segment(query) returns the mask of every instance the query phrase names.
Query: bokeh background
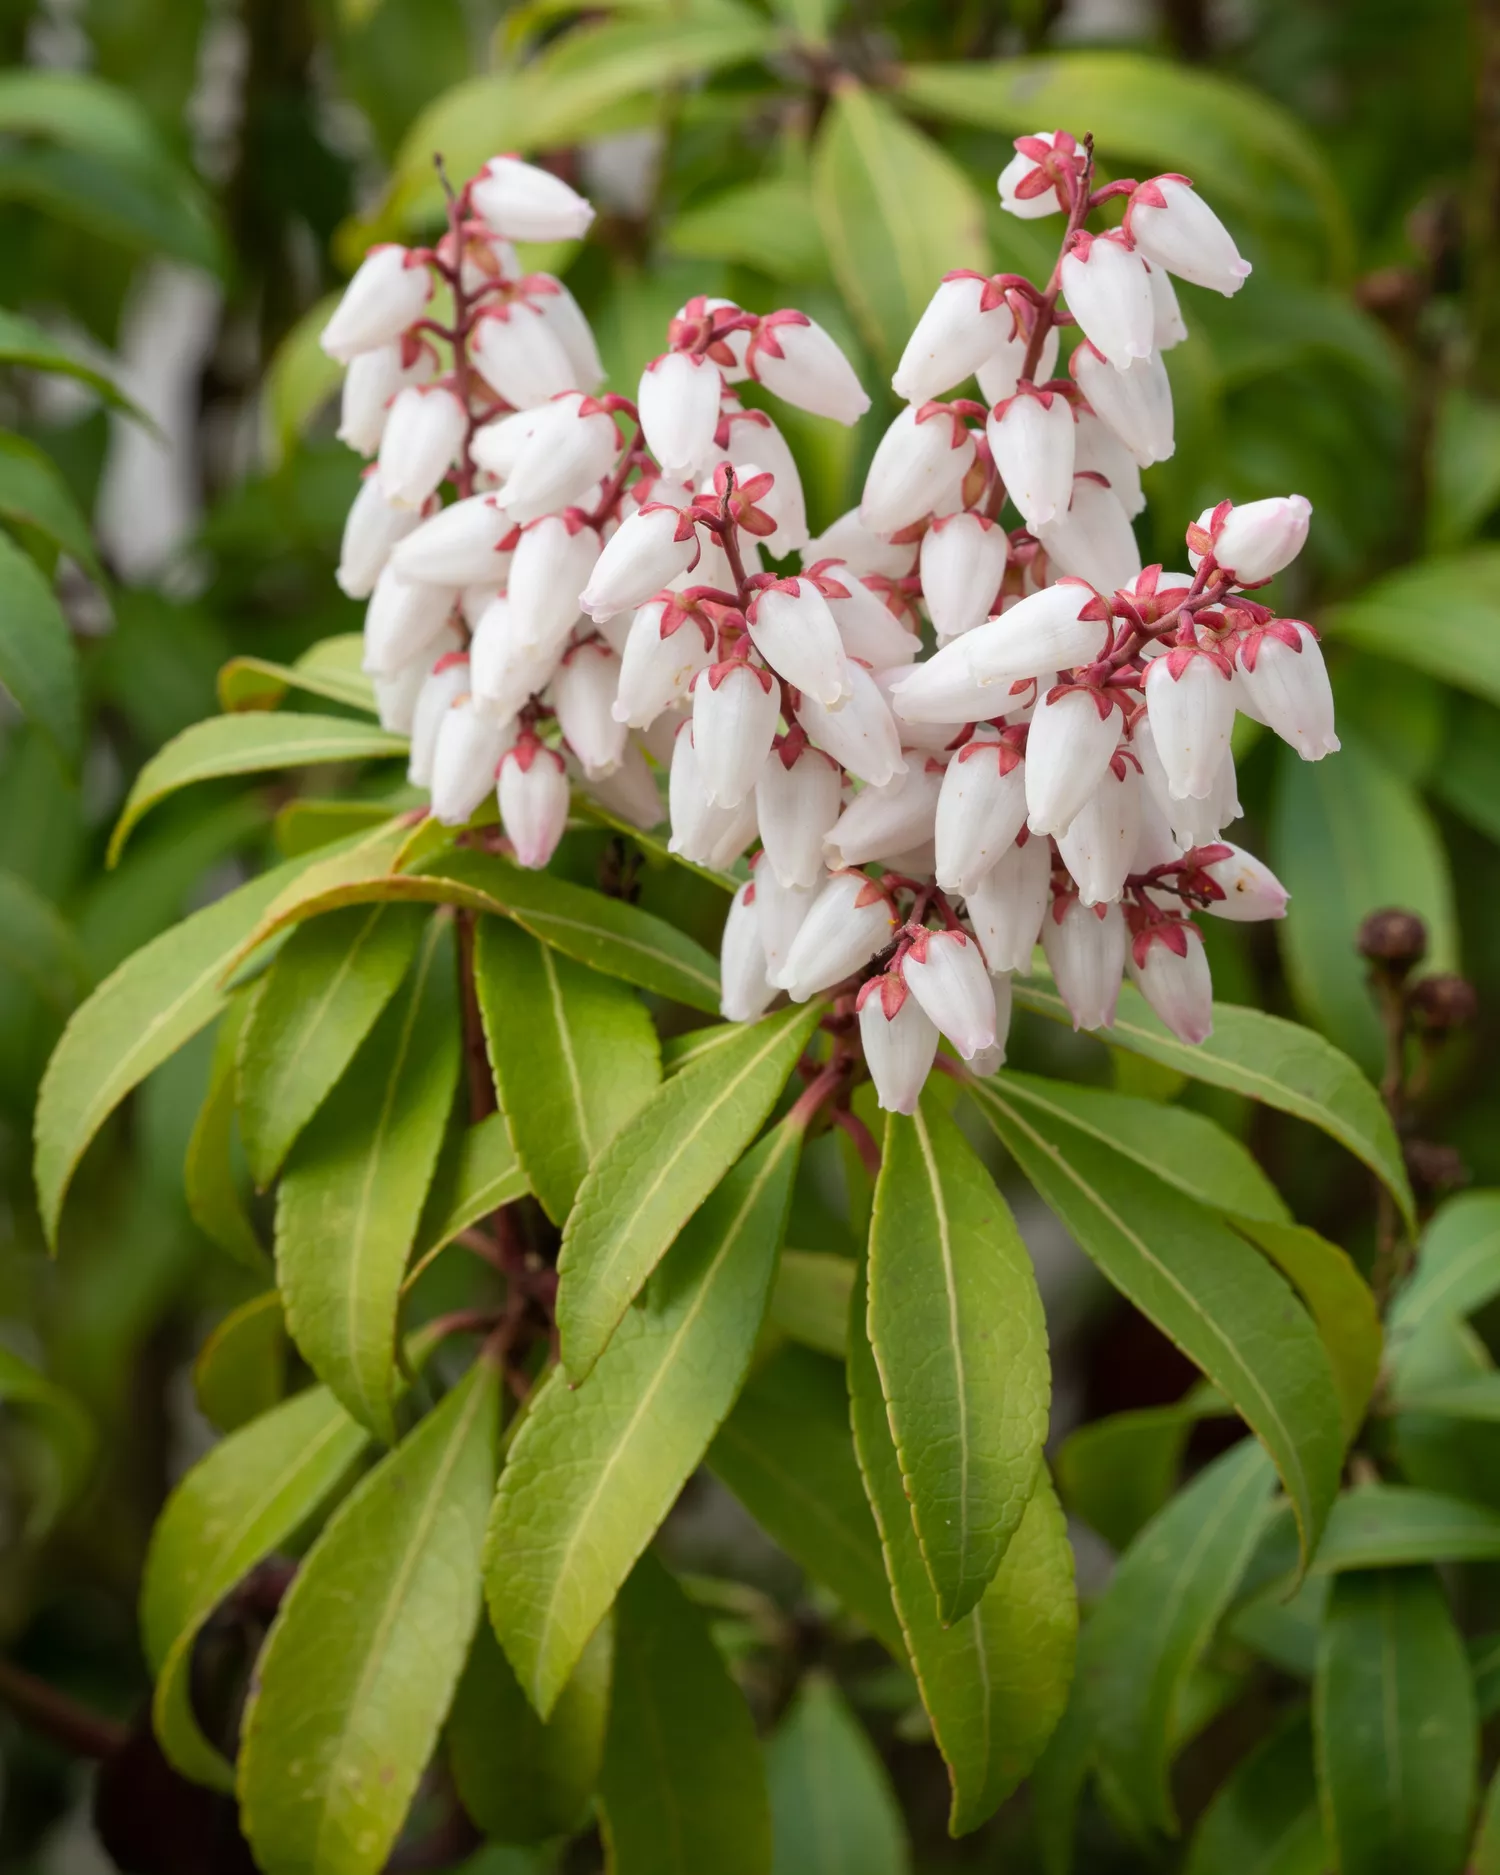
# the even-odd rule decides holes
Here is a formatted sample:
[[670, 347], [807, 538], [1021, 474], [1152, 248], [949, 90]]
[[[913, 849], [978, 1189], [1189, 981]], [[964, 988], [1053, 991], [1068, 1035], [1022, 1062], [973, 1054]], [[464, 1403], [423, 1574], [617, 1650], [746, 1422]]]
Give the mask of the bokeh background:
[[[1211, 502], [1299, 490], [1315, 503], [1313, 540], [1281, 602], [1325, 631], [1345, 748], [1311, 767], [1268, 739], [1239, 746], [1245, 833], [1292, 890], [1292, 917], [1278, 928], [1211, 927], [1218, 993], [1301, 1017], [1378, 1071], [1379, 1039], [1352, 939], [1366, 911], [1403, 904], [1427, 920], [1433, 962], [1473, 977], [1487, 1014], [1438, 1064], [1423, 1117], [1438, 1182], [1500, 1175], [1500, 565], [1500, 5], [1474, 0], [528, 0], [0, 0], [0, 523], [51, 572], [79, 646], [86, 718], [76, 763], [0, 698], [0, 1345], [44, 1371], [80, 1405], [96, 1447], [82, 1503], [49, 1527], [35, 1514], [50, 1459], [26, 1411], [0, 1406], [0, 1869], [11, 1875], [246, 1867], [222, 1813], [171, 1786], [144, 1746], [116, 1772], [100, 1834], [91, 1819], [92, 1758], [17, 1717], [19, 1667], [117, 1726], [136, 1722], [147, 1687], [133, 1617], [144, 1542], [170, 1482], [213, 1435], [193, 1387], [192, 1357], [217, 1318], [260, 1286], [200, 1232], [183, 1197], [182, 1165], [207, 1076], [209, 1037], [155, 1074], [91, 1155], [52, 1263], [40, 1247], [28, 1163], [36, 1080], [71, 1005], [136, 946], [264, 860], [282, 791], [219, 783], [159, 809], [115, 872], [102, 864], [109, 824], [144, 758], [215, 704], [215, 673], [235, 654], [284, 659], [360, 620], [331, 577], [358, 462], [332, 440], [334, 374], [314, 343], [331, 298], [373, 238], [419, 238], [436, 228], [435, 150], [458, 178], [501, 149], [545, 159], [594, 197], [602, 213], [585, 246], [541, 252], [591, 314], [615, 386], [628, 392], [690, 292], [807, 309], [844, 342], [877, 402], [857, 431], [788, 420], [817, 528], [851, 505], [894, 401], [880, 389], [940, 274], [960, 265], [1047, 275], [1056, 225], [1004, 218], [993, 185], [1015, 135], [1059, 125], [1094, 133], [1105, 176], [1185, 171], [1229, 224], [1256, 272], [1233, 303], [1182, 288], [1192, 339], [1171, 354], [1178, 452], [1146, 475], [1145, 557], [1181, 563], [1183, 526]], [[1019, 1197], [1051, 1310], [1059, 1390], [1056, 1432], [1118, 1409], [1178, 1398], [1192, 1375]], [[1017, 1060], [1198, 1102], [1252, 1141], [1302, 1219], [1366, 1255], [1373, 1207], [1361, 1169], [1308, 1129], [1170, 1080], [1161, 1069], [1020, 1023]], [[747, 1660], [795, 1627], [803, 1586], [708, 1484], [691, 1491], [673, 1530], [677, 1558], [719, 1584], [725, 1635]], [[917, 1868], [1030, 1868], [1024, 1800], [970, 1843], [946, 1845], [934, 1755], [902, 1737], [903, 1688], [870, 1681], [860, 1691], [909, 1807]], [[85, 378], [30, 371], [15, 313], [115, 379], [150, 422], [111, 410]], [[57, 502], [42, 515], [13, 494], [8, 464], [54, 466]], [[1468, 1491], [1500, 1501], [1500, 1453], [1481, 1450]], [[1159, 1867], [1099, 1838], [1090, 1869]], [[1084, 1587], [1099, 1582], [1109, 1553], [1079, 1530]], [[98, 558], [70, 528], [68, 499], [91, 522]], [[486, 1862], [491, 1875], [542, 1867], [519, 1857]]]

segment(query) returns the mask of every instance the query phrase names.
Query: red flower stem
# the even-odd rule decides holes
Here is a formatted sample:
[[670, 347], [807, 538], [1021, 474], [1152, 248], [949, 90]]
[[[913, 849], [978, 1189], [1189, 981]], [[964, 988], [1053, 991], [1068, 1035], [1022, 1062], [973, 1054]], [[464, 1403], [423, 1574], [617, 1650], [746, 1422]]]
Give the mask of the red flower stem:
[[1074, 234], [1083, 227], [1091, 206], [1090, 190], [1093, 171], [1093, 140], [1091, 133], [1083, 138], [1084, 160], [1083, 174], [1072, 185], [1073, 198], [1058, 258], [1033, 320], [1031, 333], [1019, 377], [1021, 382], [1034, 382], [1046, 337], [1057, 320], [1057, 304], [1061, 289], [1061, 264]]

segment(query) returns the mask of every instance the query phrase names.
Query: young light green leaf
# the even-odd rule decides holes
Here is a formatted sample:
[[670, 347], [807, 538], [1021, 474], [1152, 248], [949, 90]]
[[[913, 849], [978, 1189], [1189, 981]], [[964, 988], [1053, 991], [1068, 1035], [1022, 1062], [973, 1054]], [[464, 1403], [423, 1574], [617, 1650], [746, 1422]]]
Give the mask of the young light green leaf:
[[280, 1295], [273, 1287], [226, 1314], [204, 1342], [193, 1364], [193, 1387], [200, 1409], [213, 1425], [226, 1434], [271, 1411], [285, 1395], [288, 1343]]
[[544, 1718], [551, 1712], [586, 1643], [724, 1420], [746, 1372], [769, 1292], [801, 1143], [800, 1129], [783, 1122], [729, 1173], [693, 1217], [582, 1386], [570, 1390], [561, 1369], [550, 1375], [516, 1436], [495, 1502], [487, 1546], [487, 1588], [492, 1621], [529, 1698]]
[[1194, 1834], [1183, 1875], [1321, 1875], [1328, 1865], [1318, 1805], [1310, 1724], [1307, 1709], [1298, 1709], [1247, 1755], [1219, 1789]]
[[862, 1272], [851, 1299], [848, 1378], [856, 1453], [882, 1543], [892, 1595], [918, 1685], [952, 1784], [951, 1834], [966, 1834], [988, 1818], [1036, 1761], [1066, 1704], [1078, 1628], [1072, 1557], [1060, 1508], [1045, 1469], [1039, 1472], [1030, 1505], [989, 1587], [975, 1608], [949, 1628], [941, 1624], [907, 1501], [874, 1359], [864, 1327], [869, 1307]]
[[1382, 1875], [1421, 1870], [1424, 1875], [1457, 1875], [1464, 1863], [1469, 1821], [1476, 1797], [1478, 1740], [1473, 1690], [1464, 1651], [1438, 1578], [1428, 1570], [1403, 1570], [1341, 1575], [1334, 1583], [1320, 1644], [1312, 1709], [1322, 1818], [1339, 1875]]
[[341, 634], [313, 647], [291, 666], [244, 655], [228, 661], [219, 672], [217, 691], [222, 712], [268, 711], [276, 708], [291, 688], [373, 714], [376, 706], [372, 680], [360, 669], [359, 657], [363, 641], [360, 634]]
[[227, 1437], [192, 1468], [175, 1488], [154, 1528], [143, 1577], [141, 1615], [144, 1648], [155, 1677], [152, 1721], [167, 1759], [187, 1778], [228, 1790], [234, 1774], [220, 1752], [204, 1737], [193, 1710], [190, 1686], [192, 1653], [197, 1634], [215, 1608], [255, 1565], [308, 1521], [347, 1477], [370, 1437], [323, 1387], [300, 1394]]
[[632, 1300], [687, 1220], [760, 1130], [822, 1015], [821, 1004], [791, 1008], [745, 1026], [737, 1042], [668, 1080], [595, 1160], [582, 1184], [563, 1234], [557, 1314], [563, 1361], [574, 1383], [588, 1375]]
[[1494, 628], [1500, 601], [1500, 550], [1482, 545], [1462, 554], [1419, 561], [1386, 575], [1319, 617], [1321, 628], [1374, 654], [1422, 671], [1494, 703], [1500, 703], [1500, 648]]
[[832, 1678], [817, 1670], [805, 1676], [794, 1702], [767, 1747], [766, 1759], [775, 1846], [774, 1875], [909, 1875], [910, 1853], [904, 1821], [883, 1762]]
[[525, 1176], [517, 1163], [500, 1113], [494, 1113], [466, 1129], [455, 1161], [449, 1167], [440, 1161], [417, 1233], [418, 1253], [412, 1269], [423, 1266], [463, 1231], [528, 1192]]
[[1117, 1552], [1124, 1551], [1150, 1519], [1165, 1506], [1175, 1488], [1186, 1443], [1197, 1419], [1229, 1411], [1213, 1390], [1201, 1387], [1180, 1404], [1118, 1413], [1079, 1427], [1064, 1440], [1053, 1459], [1057, 1485], [1065, 1507], [1096, 1530]]
[[827, 280], [828, 254], [805, 181], [789, 174], [761, 178], [731, 186], [675, 215], [663, 235], [672, 253], [698, 260], [728, 262], [751, 266], [777, 280], [804, 286], [807, 282]]
[[467, 1812], [489, 1838], [508, 1843], [534, 1843], [578, 1832], [599, 1779], [609, 1707], [613, 1659], [613, 1623], [607, 1615], [587, 1644], [548, 1721], [538, 1719], [487, 1622], [480, 1621], [448, 1724], [449, 1759], [458, 1793]]
[[351, 762], [405, 754], [407, 739], [354, 719], [304, 714], [279, 715], [258, 712], [205, 719], [183, 731], [147, 762], [137, 776], [111, 836], [106, 862], [113, 866], [133, 828], [149, 809], [178, 789], [213, 778], [321, 764]]
[[392, 1412], [398, 1303], [402, 1280], [446, 1126], [461, 1063], [455, 958], [450, 919], [432, 919], [403, 993], [389, 1006], [292, 1150], [277, 1194], [276, 1272], [292, 1337], [310, 1365], [359, 1419], [390, 1443], [395, 1436]]
[[1311, 1554], [1337, 1489], [1342, 1456], [1342, 1412], [1329, 1361], [1313, 1324], [1282, 1275], [1215, 1216], [1110, 1148], [1062, 1121], [1025, 1109], [992, 1082], [971, 1083], [970, 1093], [1033, 1186], [1111, 1281], [1199, 1366], [1264, 1442], [1296, 1509], [1305, 1558]]
[[1099, 1763], [1140, 1826], [1175, 1832], [1177, 1824], [1168, 1777], [1183, 1695], [1265, 1527], [1274, 1474], [1263, 1448], [1245, 1440], [1210, 1465], [1144, 1528], [1120, 1560], [1108, 1586], [1093, 1609], [1079, 1646], [1078, 1677], [1083, 1708]]
[[1440, 1313], [1467, 1317], [1500, 1292], [1500, 1192], [1473, 1191], [1450, 1198], [1437, 1210], [1423, 1237], [1414, 1274], [1399, 1293], [1390, 1314], [1391, 1331], [1409, 1335]]
[[1485, 1423], [1500, 1423], [1500, 1374], [1488, 1372], [1441, 1384], [1412, 1387], [1398, 1385], [1394, 1403], [1403, 1414], [1415, 1413]]
[[44, 1441], [51, 1473], [28, 1508], [24, 1534], [33, 1540], [44, 1535], [61, 1512], [78, 1496], [87, 1480], [98, 1443], [92, 1418], [71, 1392], [53, 1382], [7, 1348], [0, 1346], [0, 1402], [32, 1417]]
[[[1100, 1036], [1105, 1042], [1175, 1069], [1196, 1080], [1242, 1094], [1307, 1121], [1329, 1134], [1373, 1170], [1393, 1194], [1409, 1224], [1415, 1225], [1415, 1209], [1398, 1139], [1379, 1095], [1354, 1062], [1315, 1032], [1258, 1010], [1216, 1002], [1214, 1034], [1199, 1046], [1182, 1043], [1161, 1023], [1132, 984], [1122, 988], [1115, 1024]], [[1050, 982], [1018, 982], [1015, 992], [1016, 1003], [1059, 1021], [1072, 1022], [1065, 1005]]]
[[295, 928], [254, 990], [237, 1057], [239, 1119], [246, 1152], [258, 1188], [271, 1185], [294, 1141], [319, 1109], [398, 988], [418, 948], [426, 916], [419, 906], [376, 905], [337, 909]]
[[1050, 1388], [1046, 1329], [1032, 1265], [1004, 1199], [954, 1123], [929, 1101], [909, 1118], [894, 1114], [888, 1121], [869, 1242], [868, 1329], [915, 1531], [945, 1626], [971, 1611], [991, 1581], [1031, 1499], [1047, 1429]]
[[500, 1413], [498, 1368], [482, 1359], [409, 1436], [371, 1472], [334, 1515], [301, 1566], [267, 1637], [244, 1718], [237, 1783], [243, 1828], [265, 1875], [374, 1875], [383, 1868], [438, 1737], [481, 1613], [480, 1562], [484, 1524], [496, 1471]]
[[1332, 1511], [1313, 1566], [1320, 1573], [1405, 1566], [1447, 1561], [1487, 1561], [1500, 1557], [1500, 1513], [1470, 1501], [1408, 1486], [1369, 1484], [1342, 1495]]
[[230, 977], [269, 940], [303, 921], [352, 903], [373, 903], [397, 896], [385, 889], [413, 834], [410, 826], [383, 807], [374, 825], [366, 821], [343, 837], [319, 844], [287, 872], [289, 882], [274, 897], [225, 966], [224, 975]]
[[849, 1301], [855, 1275], [854, 1263], [850, 1258], [826, 1252], [811, 1252], [787, 1249], [782, 1252], [768, 1312], [768, 1325], [801, 1344], [842, 1361], [847, 1347]]
[[77, 759], [81, 736], [78, 667], [69, 627], [47, 580], [30, 557], [5, 534], [0, 532], [0, 679], [24, 714], [46, 732], [68, 763]]
[[68, 554], [98, 581], [103, 577], [87, 522], [49, 455], [28, 439], [10, 432], [0, 432], [0, 517], [34, 531], [60, 552]]
[[710, 1639], [704, 1620], [656, 1559], [647, 1554], [637, 1564], [619, 1597], [613, 1694], [600, 1786], [602, 1825], [612, 1875], [771, 1875], [772, 1839], [764, 1766], [749, 1711]]
[[475, 960], [475, 980], [490, 1061], [510, 1137], [532, 1191], [554, 1223], [565, 1222], [588, 1168], [625, 1123], [635, 1116], [661, 1082], [656, 1034], [646, 1007], [627, 985], [581, 966], [505, 920], [484, 919], [478, 929]]
[[848, 1391], [842, 1366], [804, 1348], [783, 1347], [751, 1375], [708, 1453], [708, 1465], [780, 1548], [860, 1619], [898, 1660], [906, 1655], [887, 1580], [879, 1539], [858, 1467], [850, 1432]]
[[184, 1163], [184, 1193], [191, 1218], [210, 1240], [251, 1269], [263, 1274], [269, 1260], [245, 1206], [242, 1190], [243, 1168], [236, 1163], [235, 1058], [250, 1003], [249, 993], [236, 994], [218, 1025], [207, 1090], [190, 1138]]

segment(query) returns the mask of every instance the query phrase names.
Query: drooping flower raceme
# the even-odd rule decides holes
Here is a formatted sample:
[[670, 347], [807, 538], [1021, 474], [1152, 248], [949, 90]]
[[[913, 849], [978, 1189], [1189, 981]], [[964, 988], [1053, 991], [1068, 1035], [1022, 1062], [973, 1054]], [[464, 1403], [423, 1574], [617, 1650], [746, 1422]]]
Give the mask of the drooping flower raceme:
[[[670, 849], [690, 863], [740, 875], [723, 940], [723, 1014], [753, 1020], [780, 998], [830, 997], [841, 1060], [864, 1059], [882, 1107], [911, 1111], [943, 1037], [974, 1074], [1002, 1064], [1014, 972], [1030, 970], [1038, 942], [1078, 1028], [1109, 1026], [1126, 975], [1176, 1035], [1198, 1043], [1212, 1030], [1212, 988], [1197, 914], [1240, 920], [1284, 916], [1288, 895], [1262, 863], [1220, 836], [1240, 812], [1229, 740], [1237, 709], [1248, 710], [1310, 760], [1338, 749], [1328, 680], [1312, 627], [1274, 614], [1255, 594], [1301, 551], [1312, 510], [1300, 495], [1211, 508], [1186, 530], [1184, 571], [1142, 566], [1131, 523], [1143, 505], [1139, 470], [1173, 454], [1172, 391], [1161, 356], [1186, 335], [1171, 277], [1233, 295], [1249, 274], [1230, 233], [1182, 176], [1093, 187], [1091, 150], [1062, 131], [1021, 138], [999, 182], [1003, 207], [1027, 219], [1066, 218], [1051, 280], [959, 271], [938, 282], [891, 381], [906, 406], [875, 448], [860, 506], [811, 539], [796, 463], [771, 411], [745, 407], [738, 387], [751, 378], [782, 403], [849, 425], [870, 403], [834, 338], [797, 310], [757, 314], [722, 299], [690, 299], [630, 398], [606, 392], [588, 323], [560, 280], [521, 273], [512, 242], [577, 237], [593, 211], [563, 182], [514, 158], [495, 158], [451, 203], [449, 233], [433, 249], [374, 249], [328, 325], [324, 346], [350, 368], [340, 436], [373, 461], [346, 526], [339, 583], [368, 604], [365, 653], [385, 725], [411, 735], [411, 776], [445, 823], [501, 823], [482, 837], [525, 867], [546, 866], [566, 828], [573, 789], [643, 830], [668, 819]], [[1087, 225], [1113, 196], [1126, 200], [1117, 229]], [[1059, 323], [1078, 328], [1066, 373], [1057, 376]]]

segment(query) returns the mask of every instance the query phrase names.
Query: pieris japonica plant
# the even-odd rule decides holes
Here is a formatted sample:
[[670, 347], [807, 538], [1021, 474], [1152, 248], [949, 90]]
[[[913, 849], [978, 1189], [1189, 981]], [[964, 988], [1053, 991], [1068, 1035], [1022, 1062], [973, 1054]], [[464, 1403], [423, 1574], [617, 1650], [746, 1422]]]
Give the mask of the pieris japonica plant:
[[[1257, 1542], [1279, 1593], [1314, 1553], [1375, 1376], [1369, 1292], [1341, 1253], [1300, 1231], [1243, 1147], [1199, 1113], [1005, 1069], [1014, 1008], [1320, 1123], [1386, 1181], [1393, 1246], [1411, 1203], [1388, 1115], [1350, 1061], [1292, 1023], [1214, 1003], [1201, 921], [1282, 918], [1288, 893], [1227, 831], [1240, 815], [1231, 739], [1241, 713], [1314, 762], [1339, 748], [1317, 633], [1267, 602], [1310, 527], [1301, 495], [1213, 505], [1189, 521], [1178, 566], [1140, 563], [1141, 472], [1174, 450], [1167, 352], [1186, 336], [1173, 279], [1233, 296], [1251, 269], [1186, 176], [1097, 182], [1091, 143], [1059, 130], [1019, 139], [998, 184], [1007, 211], [1061, 227], [1049, 278], [960, 271], [938, 280], [891, 379], [903, 407], [876, 443], [858, 506], [814, 533], [779, 408], [853, 426], [871, 402], [835, 338], [803, 312], [689, 298], [635, 384], [607, 389], [589, 322], [560, 278], [524, 271], [517, 245], [582, 238], [591, 206], [551, 171], [500, 155], [455, 191], [435, 245], [371, 250], [321, 335], [345, 374], [338, 436], [368, 462], [345, 527], [337, 581], [366, 610], [360, 637], [224, 675], [227, 716], [185, 732], [142, 772], [115, 837], [186, 780], [312, 763], [361, 764], [363, 793], [283, 808], [284, 859], [132, 958], [73, 1018], [38, 1109], [38, 1179], [49, 1230], [87, 1142], [132, 1085], [213, 1020], [219, 1037], [188, 1164], [189, 1204], [206, 1233], [261, 1267], [270, 1223], [275, 1284], [217, 1333], [215, 1361], [270, 1332], [290, 1341], [311, 1382], [230, 1433], [178, 1485], [154, 1536], [143, 1609], [161, 1748], [183, 1775], [236, 1792], [246, 1836], [267, 1875], [373, 1875], [434, 1805], [500, 1842], [544, 1842], [600, 1827], [619, 1875], [693, 1869], [769, 1875], [773, 1847], [755, 1728], [697, 1610], [648, 1548], [704, 1460], [823, 1593], [815, 1620], [829, 1655], [889, 1652], [951, 1779], [953, 1831], [982, 1826], [1043, 1756], [1039, 1805], [1108, 1762], [1107, 1796], [1144, 1828], [1169, 1827], [1166, 1718], [1131, 1787], [1099, 1739], [1134, 1734], [1166, 1673], [1178, 1691]], [[995, 1177], [1024, 1177], [1123, 1293], [1189, 1355], [1252, 1434], [1161, 1515], [1216, 1531], [1165, 1667], [1109, 1649], [1136, 1618], [1126, 1590], [1094, 1617], [1072, 1707], [1078, 1616], [1070, 1545], [1044, 1453], [1051, 1388], [1038, 1283]], [[852, 1724], [807, 1692], [802, 1725]], [[994, 1135], [983, 1154], [953, 1116], [958, 1103]], [[124, 1033], [127, 1068], [95, 1071]]]

